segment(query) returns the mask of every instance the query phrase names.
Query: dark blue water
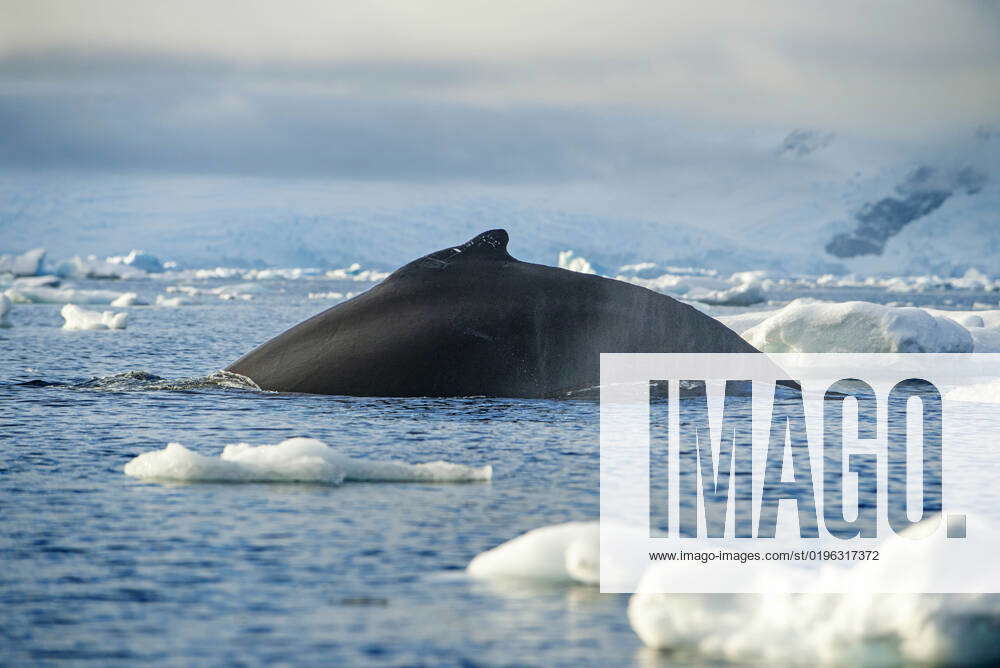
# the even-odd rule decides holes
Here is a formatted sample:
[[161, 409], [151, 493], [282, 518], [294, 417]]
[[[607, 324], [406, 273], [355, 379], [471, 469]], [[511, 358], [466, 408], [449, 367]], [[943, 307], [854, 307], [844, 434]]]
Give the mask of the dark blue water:
[[[125, 331], [64, 331], [58, 305], [15, 305], [11, 328], [0, 330], [0, 606], [0, 663], [31, 664], [75, 659], [101, 665], [146, 662], [183, 665], [276, 662], [393, 665], [624, 665], [644, 655], [625, 618], [626, 599], [579, 587], [501, 587], [467, 579], [462, 571], [474, 555], [539, 525], [598, 517], [598, 411], [593, 402], [466, 399], [371, 399], [278, 395], [174, 380], [207, 375], [274, 334], [329, 304], [304, 298], [306, 292], [346, 287], [275, 281], [251, 303], [204, 299], [204, 305], [178, 308], [132, 307]], [[132, 457], [175, 441], [203, 454], [217, 456], [226, 443], [271, 444], [296, 435], [316, 437], [350, 456], [418, 462], [439, 459], [494, 467], [493, 482], [464, 484], [156, 484], [125, 477], [121, 469]], [[158, 285], [87, 282], [83, 287], [137, 288], [152, 298]], [[160, 381], [141, 375], [107, 377], [138, 369], [169, 380]], [[68, 385], [16, 385], [33, 379]]]

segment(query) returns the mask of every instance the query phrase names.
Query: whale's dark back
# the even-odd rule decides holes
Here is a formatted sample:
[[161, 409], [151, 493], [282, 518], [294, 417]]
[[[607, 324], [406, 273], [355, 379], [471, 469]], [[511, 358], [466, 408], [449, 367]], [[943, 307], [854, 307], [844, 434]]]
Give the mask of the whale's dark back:
[[438, 251], [407, 264], [371, 290], [300, 323], [242, 357], [226, 370], [247, 376], [265, 390], [364, 396], [463, 396], [554, 397], [598, 385], [600, 354], [604, 352], [758, 352], [732, 331], [692, 307], [661, 294], [625, 282], [519, 261], [507, 254], [507, 232], [493, 229], [458, 247]]

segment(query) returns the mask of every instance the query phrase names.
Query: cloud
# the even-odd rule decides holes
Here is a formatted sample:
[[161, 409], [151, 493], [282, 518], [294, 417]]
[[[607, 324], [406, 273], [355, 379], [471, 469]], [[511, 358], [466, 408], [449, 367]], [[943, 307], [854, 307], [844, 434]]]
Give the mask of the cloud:
[[278, 3], [177, 2], [6, 0], [0, 36], [0, 164], [35, 167], [54, 166], [341, 175], [363, 178], [545, 180], [639, 173], [698, 154], [703, 159], [722, 135], [762, 128], [784, 134], [797, 126], [913, 143], [935, 140], [944, 131], [996, 122], [1000, 107], [1000, 10], [986, 2], [743, 2], [501, 3], [476, 1], [334, 3], [300, 0]]

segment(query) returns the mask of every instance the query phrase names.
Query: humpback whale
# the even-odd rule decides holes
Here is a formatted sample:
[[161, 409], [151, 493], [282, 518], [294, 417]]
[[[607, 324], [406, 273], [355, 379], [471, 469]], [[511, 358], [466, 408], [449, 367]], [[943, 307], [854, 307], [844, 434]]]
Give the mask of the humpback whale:
[[238, 359], [225, 370], [248, 377], [263, 390], [357, 396], [482, 396], [538, 398], [567, 396], [598, 385], [601, 352], [759, 352], [733, 331], [694, 308], [662, 294], [625, 282], [517, 260], [507, 252], [508, 234], [504, 229], [486, 231], [464, 244], [431, 253], [399, 268], [380, 284], [293, 327]]

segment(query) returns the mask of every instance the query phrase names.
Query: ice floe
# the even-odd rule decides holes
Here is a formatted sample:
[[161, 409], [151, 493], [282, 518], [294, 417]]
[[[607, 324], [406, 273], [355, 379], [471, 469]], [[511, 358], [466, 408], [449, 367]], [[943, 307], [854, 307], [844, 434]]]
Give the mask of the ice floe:
[[[851, 568], [828, 568], [813, 581], [829, 585], [832, 579], [847, 579], [842, 588], [845, 594], [812, 593], [724, 594], [664, 594], [671, 584], [685, 578], [686, 569], [704, 568], [697, 561], [653, 566], [645, 573], [629, 603], [628, 615], [632, 628], [648, 647], [706, 660], [788, 665], [898, 665], [916, 663], [923, 665], [991, 665], [1000, 659], [1000, 645], [995, 641], [1000, 622], [1000, 596], [993, 594], [878, 594], [906, 580], [922, 578], [925, 570], [940, 567], [940, 561], [946, 557], [944, 541], [925, 540], [919, 560], [912, 557], [912, 539], [904, 535], [890, 538], [880, 546], [880, 561], [860, 562]], [[904, 543], [910, 543], [902, 553], [897, 553]], [[979, 577], [973, 568], [967, 577]], [[773, 589], [779, 589], [782, 583], [774, 582]]]
[[76, 256], [58, 264], [56, 272], [59, 276], [68, 278], [121, 279], [140, 279], [146, 277], [147, 272], [143, 269], [119, 262], [112, 262], [105, 259], [100, 259], [93, 254], [86, 257]]
[[0, 274], [11, 274], [15, 276], [34, 276], [41, 273], [46, 251], [41, 248], [36, 248], [19, 255], [8, 254], [0, 255]]
[[669, 295], [712, 305], [735, 306], [748, 306], [766, 301], [768, 289], [775, 283], [762, 271], [735, 272], [727, 280], [709, 272], [697, 272], [691, 269], [689, 273], [682, 269], [650, 276], [649, 268], [639, 265], [628, 265], [622, 269], [635, 269], [642, 266], [643, 271], [636, 273], [619, 273], [614, 278]]
[[219, 286], [214, 288], [200, 288], [189, 285], [172, 285], [165, 288], [167, 293], [180, 293], [192, 297], [200, 295], [208, 295], [215, 296], [223, 300], [232, 300], [236, 299], [247, 300], [252, 300], [255, 294], [265, 291], [258, 283], [242, 283], [236, 284]]
[[109, 303], [110, 305], [116, 307], [127, 307], [142, 303], [140, 302], [138, 294], [134, 292], [125, 292]]
[[572, 250], [560, 251], [558, 258], [558, 267], [580, 273], [593, 274], [597, 273], [589, 261], [585, 257], [576, 256]]
[[[498, 579], [570, 584], [597, 585], [601, 578], [600, 547], [600, 523], [595, 521], [579, 521], [538, 527], [474, 557], [467, 567], [467, 574], [478, 579]], [[648, 529], [612, 524], [606, 527], [606, 533], [625, 555], [632, 545], [639, 549], [648, 533]], [[604, 573], [610, 582], [627, 581], [629, 565], [616, 558], [604, 565]]]
[[370, 482], [460, 482], [489, 481], [492, 476], [492, 466], [474, 467], [442, 461], [414, 464], [353, 458], [340, 453], [320, 440], [298, 437], [286, 440], [276, 445], [255, 446], [245, 443], [227, 445], [219, 457], [210, 457], [192, 451], [178, 443], [169, 443], [165, 449], [143, 453], [127, 463], [124, 468], [126, 475], [149, 480], [195, 482], [306, 482], [338, 485], [347, 481]]
[[73, 304], [65, 304], [60, 312], [64, 320], [63, 329], [72, 330], [125, 329], [127, 320], [127, 313], [114, 313], [110, 311], [99, 312], [87, 310]]
[[359, 263], [353, 263], [349, 267], [330, 270], [326, 271], [324, 275], [327, 278], [339, 280], [349, 280], [359, 282], [378, 282], [383, 280], [389, 276], [389, 272], [380, 271], [375, 269], [363, 269]]
[[15, 286], [6, 290], [5, 294], [15, 303], [53, 303], [62, 304], [73, 303], [95, 305], [109, 305], [116, 300], [121, 298], [125, 293], [119, 291], [78, 289], [73, 287], [23, 286], [15, 284]]
[[59, 287], [61, 280], [58, 276], [52, 275], [39, 275], [35, 276], [19, 277], [13, 280], [12, 284], [14, 288], [55, 287]]
[[355, 296], [358, 293], [350, 292], [344, 293], [337, 291], [331, 291], [329, 292], [310, 292], [307, 297], [311, 300], [336, 300], [349, 299]]
[[474, 577], [488, 578], [503, 577], [542, 580], [557, 582], [578, 582], [586, 584], [597, 584], [599, 577], [599, 522], [569, 522], [534, 529], [475, 557], [467, 567], [467, 572]]
[[167, 297], [163, 295], [157, 295], [155, 302], [155, 306], [162, 307], [175, 308], [180, 306], [197, 305], [199, 301], [183, 296]]
[[753, 323], [753, 316], [744, 314], [735, 318], [719, 318], [730, 327], [751, 325], [739, 333], [750, 343], [762, 351], [775, 353], [796, 352], [908, 353], [941, 352], [962, 353], [974, 351], [974, 338], [966, 328], [950, 318], [913, 307], [895, 307], [866, 302], [821, 303], [797, 300]]
[[155, 255], [141, 250], [133, 249], [127, 255], [121, 256], [109, 256], [106, 261], [111, 264], [119, 264], [124, 265], [138, 269], [148, 273], [159, 273], [163, 272], [165, 268], [163, 263]]

